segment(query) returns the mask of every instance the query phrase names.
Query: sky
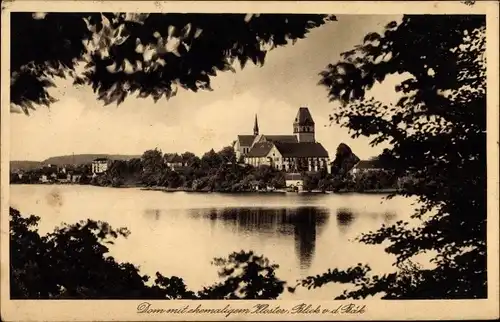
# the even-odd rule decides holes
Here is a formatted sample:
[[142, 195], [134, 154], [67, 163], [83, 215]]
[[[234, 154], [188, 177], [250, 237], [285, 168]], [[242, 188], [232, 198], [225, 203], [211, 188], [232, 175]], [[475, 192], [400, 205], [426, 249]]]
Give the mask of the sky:
[[[158, 148], [167, 153], [190, 151], [200, 155], [212, 148], [217, 150], [232, 143], [238, 134], [252, 134], [255, 114], [257, 114], [261, 134], [292, 134], [292, 123], [299, 107], [308, 106], [316, 125], [316, 138], [334, 158], [336, 148], [341, 142], [349, 145], [355, 154], [364, 160], [380, 153], [384, 146], [370, 147], [368, 138], [351, 139], [347, 129], [329, 123], [329, 116], [337, 104], [328, 101], [326, 88], [318, 85], [319, 74], [328, 64], [338, 62], [341, 53], [361, 43], [365, 35], [370, 32], [380, 32], [389, 21], [400, 20], [400, 16], [382, 15], [337, 15], [338, 20], [312, 30], [306, 38], [268, 53], [263, 68], [248, 64], [242, 71], [219, 73], [212, 81], [213, 91], [196, 93], [180, 90], [174, 98], [161, 100], [156, 103], [151, 99], [130, 97], [121, 104], [104, 106], [88, 86], [73, 87], [70, 80], [56, 79], [57, 89], [50, 91], [58, 101], [49, 107], [41, 107], [27, 116], [21, 113], [11, 113], [11, 160], [43, 160], [51, 156], [90, 153], [95, 154], [142, 154], [145, 150]], [[366, 94], [383, 102], [394, 103], [398, 97], [394, 90], [394, 83], [389, 80], [375, 86]]]

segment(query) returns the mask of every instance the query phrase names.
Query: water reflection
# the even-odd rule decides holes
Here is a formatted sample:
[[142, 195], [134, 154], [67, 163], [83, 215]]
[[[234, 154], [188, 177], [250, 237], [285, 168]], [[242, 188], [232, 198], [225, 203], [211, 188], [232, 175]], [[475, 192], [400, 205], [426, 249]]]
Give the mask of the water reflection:
[[316, 207], [301, 207], [299, 208], [248, 208], [200, 209], [191, 211], [190, 215], [195, 218], [200, 218], [207, 219], [213, 222], [219, 221], [228, 229], [239, 235], [259, 235], [263, 237], [281, 237], [286, 238], [293, 235], [296, 255], [301, 269], [307, 270], [310, 266], [314, 257], [316, 241], [316, 237], [320, 234], [329, 217], [329, 210]]
[[336, 214], [337, 226], [340, 232], [344, 234], [348, 231], [349, 227], [352, 225], [356, 218], [356, 214], [351, 210], [346, 208], [341, 208], [339, 209], [338, 209]]
[[300, 224], [294, 224], [294, 232], [295, 250], [298, 257], [300, 268], [303, 270], [307, 270], [310, 266], [314, 257], [315, 252], [316, 238], [316, 223], [308, 220]]
[[[380, 203], [380, 196], [369, 194], [321, 194], [315, 195], [293, 194], [238, 194], [157, 193], [133, 189], [117, 189], [75, 185], [69, 185], [56, 187], [65, 203], [61, 212], [54, 213], [54, 206], [44, 201], [43, 196], [50, 194], [55, 187], [44, 185], [12, 185], [9, 201], [26, 214], [31, 213], [41, 216], [40, 233], [50, 232], [63, 221], [71, 223], [88, 218], [109, 222], [112, 226], [129, 228], [132, 234], [128, 239], [122, 238], [110, 248], [110, 255], [122, 262], [130, 262], [140, 266], [141, 272], [152, 276], [159, 270], [166, 276], [183, 276], [190, 289], [197, 289], [218, 281], [217, 270], [211, 263], [213, 257], [222, 257], [242, 249], [255, 251], [268, 257], [272, 262], [280, 265], [279, 277], [292, 283], [298, 278], [323, 272], [332, 267], [348, 267], [360, 262], [384, 269], [392, 270], [393, 257], [384, 252], [384, 247], [364, 245], [351, 239], [369, 231], [374, 231], [387, 221], [408, 220], [413, 211], [414, 199], [396, 198]], [[296, 300], [330, 300], [332, 292], [325, 292], [299, 292], [294, 295]], [[249, 210], [221, 210], [225, 208], [253, 208], [265, 218], [253, 218]], [[349, 209], [353, 215], [337, 217], [337, 209]], [[95, 201], [96, 195], [107, 202], [101, 202], [89, 212], [89, 205]], [[313, 207], [308, 215], [308, 208], [294, 209], [298, 207]], [[339, 227], [349, 232], [345, 235], [339, 231]], [[258, 206], [269, 209], [257, 210]], [[287, 207], [288, 211], [278, 210]]]
[[342, 234], [346, 234], [350, 229], [353, 225], [353, 224], [360, 215], [365, 215], [369, 217], [373, 220], [378, 222], [382, 219], [384, 223], [389, 224], [394, 221], [397, 216], [395, 212], [382, 212], [384, 213], [376, 212], [357, 212], [352, 210], [348, 208], [339, 208], [336, 212], [337, 227]]
[[[296, 208], [240, 207], [184, 209], [179, 212], [167, 211], [169, 217], [186, 214], [191, 218], [197, 220], [206, 220], [215, 239], [219, 229], [230, 231], [237, 238], [246, 236], [257, 237], [265, 242], [266, 239], [278, 238], [287, 239], [293, 237], [295, 253], [299, 268], [303, 271], [307, 271], [313, 262], [316, 250], [316, 242], [331, 215], [331, 209], [311, 206], [305, 206]], [[393, 221], [396, 215], [390, 212], [375, 212], [357, 211], [347, 208], [338, 208], [335, 212], [336, 225], [341, 235], [345, 235], [352, 229], [356, 230], [354, 223], [360, 218], [367, 218], [382, 220], [387, 223]], [[163, 212], [161, 209], [149, 209], [144, 212], [144, 216], [152, 220], [158, 221]]]
[[144, 213], [145, 217], [154, 218], [154, 220], [158, 221], [160, 217], [161, 210], [159, 209], [146, 209]]
[[392, 212], [386, 212], [383, 214], [384, 220], [385, 224], [393, 222], [395, 220], [396, 216], [396, 214]]

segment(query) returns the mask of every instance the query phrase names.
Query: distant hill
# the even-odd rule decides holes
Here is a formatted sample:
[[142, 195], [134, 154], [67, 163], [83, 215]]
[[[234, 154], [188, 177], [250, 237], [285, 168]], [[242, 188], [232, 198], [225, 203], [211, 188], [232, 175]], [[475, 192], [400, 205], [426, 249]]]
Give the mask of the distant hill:
[[73, 155], [59, 156], [49, 158], [41, 162], [43, 164], [66, 165], [64, 164], [82, 164], [91, 163], [94, 159], [101, 158], [107, 158], [113, 160], [128, 160], [134, 158], [140, 158], [142, 155], [120, 155], [98, 154], [77, 154]]
[[140, 158], [142, 155], [120, 155], [98, 154], [74, 154], [76, 155], [55, 156], [42, 161], [15, 161], [17, 160], [10, 161], [10, 166], [11, 170], [29, 170], [38, 167], [42, 165], [50, 164], [62, 166], [62, 165], [73, 164], [73, 163], [77, 165], [91, 163], [94, 159], [99, 158], [107, 158], [113, 160], [128, 160], [134, 158]]
[[37, 161], [10, 161], [10, 167], [11, 171], [14, 170], [24, 170], [26, 171], [34, 169], [40, 166], [41, 162]]

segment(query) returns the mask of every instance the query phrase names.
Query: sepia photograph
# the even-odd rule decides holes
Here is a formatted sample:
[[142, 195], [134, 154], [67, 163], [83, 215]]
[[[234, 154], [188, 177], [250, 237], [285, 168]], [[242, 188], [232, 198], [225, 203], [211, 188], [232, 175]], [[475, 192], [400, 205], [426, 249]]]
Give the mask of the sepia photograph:
[[[461, 12], [407, 13], [381, 9], [372, 13], [349, 13], [347, 4], [324, 3], [331, 9], [315, 11], [312, 5], [271, 10], [263, 2], [253, 7], [229, 2], [202, 10], [188, 2], [154, 9], [155, 5], [83, 4], [58, 8], [57, 2], [16, 8], [22, 1], [2, 4], [2, 320], [56, 321], [54, 313], [19, 308], [44, 299], [43, 305], [73, 305], [83, 312], [63, 315], [70, 320], [105, 320], [111, 317], [92, 312], [91, 303], [115, 312], [123, 299], [120, 319], [283, 319], [376, 319], [375, 306], [429, 300], [463, 303], [467, 300], [482, 300], [470, 316], [498, 318], [498, 271], [498, 168], [498, 143], [498, 83], [485, 95], [490, 82], [498, 82], [498, 12], [488, 24], [487, 8], [498, 9], [498, 3], [454, 2]], [[420, 318], [426, 319], [424, 306], [419, 306]]]

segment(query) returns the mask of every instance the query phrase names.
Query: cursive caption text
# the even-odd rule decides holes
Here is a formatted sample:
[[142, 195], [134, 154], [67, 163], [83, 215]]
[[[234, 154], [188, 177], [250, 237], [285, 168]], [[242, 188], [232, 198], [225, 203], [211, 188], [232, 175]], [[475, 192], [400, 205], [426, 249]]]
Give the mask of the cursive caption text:
[[286, 315], [290, 314], [307, 315], [315, 315], [358, 314], [364, 314], [366, 311], [366, 305], [347, 304], [333, 305], [330, 307], [325, 307], [321, 305], [314, 305], [302, 303], [288, 308], [282, 305], [258, 304], [254, 304], [249, 307], [235, 307], [229, 304], [219, 308], [209, 307], [202, 304], [192, 305], [187, 304], [177, 307], [164, 308], [156, 306], [148, 302], [142, 302], [137, 307], [137, 313], [142, 314], [170, 314], [174, 315], [185, 314], [214, 314], [223, 316], [227, 318], [233, 315], [249, 315], [269, 314]]

